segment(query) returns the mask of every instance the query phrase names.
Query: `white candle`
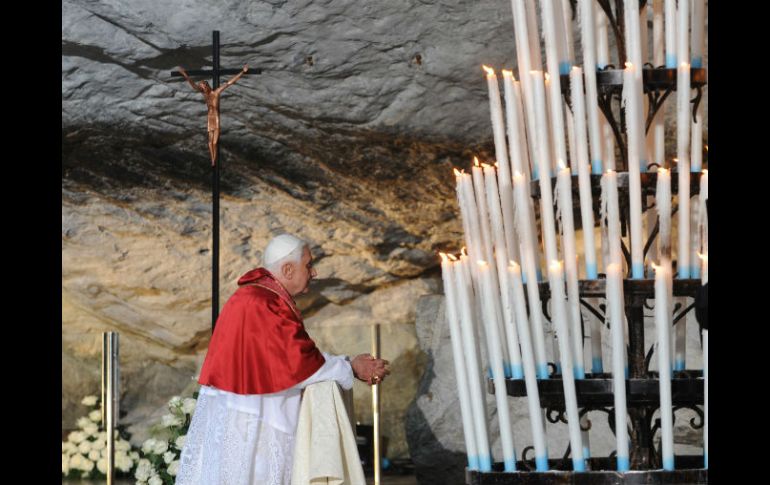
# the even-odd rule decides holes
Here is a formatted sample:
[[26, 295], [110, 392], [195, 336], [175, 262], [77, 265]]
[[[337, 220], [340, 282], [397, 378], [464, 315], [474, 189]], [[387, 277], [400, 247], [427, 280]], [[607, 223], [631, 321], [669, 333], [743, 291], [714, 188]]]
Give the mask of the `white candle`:
[[460, 319], [460, 326], [469, 385], [469, 391], [474, 422], [475, 437], [478, 454], [478, 466], [481, 471], [491, 471], [491, 455], [489, 446], [484, 394], [485, 386], [482, 386], [482, 369], [480, 365], [479, 353], [477, 349], [478, 341], [475, 329], [474, 314], [472, 303], [472, 288], [469, 276], [467, 257], [463, 256], [460, 263], [460, 267], [455, 273], [456, 292]]
[[615, 140], [614, 133], [609, 123], [603, 113], [601, 115], [601, 124], [604, 144], [603, 153], [605, 162], [604, 167], [608, 170], [615, 170]]
[[458, 185], [458, 198], [460, 201], [461, 213], [462, 214], [464, 227], [467, 222], [466, 236], [466, 245], [472, 258], [483, 258], [482, 249], [484, 245], [482, 237], [472, 183], [470, 174], [456, 172], [456, 178]]
[[703, 254], [699, 253], [698, 256], [701, 262], [701, 266], [702, 270], [701, 275], [701, 285], [704, 285], [708, 283], [708, 254]]
[[[598, 96], [596, 80], [596, 67], [597, 63], [594, 24], [593, 19], [595, 18], [593, 6], [593, 0], [579, 0], [583, 54], [585, 70], [585, 91], [588, 102], [583, 99], [580, 100], [583, 112], [587, 106], [588, 122], [588, 134], [590, 142], [592, 174], [602, 174], [602, 141], [598, 102]], [[574, 109], [577, 95], [583, 98], [582, 77], [573, 69], [571, 76], [571, 85], [576, 82], [575, 79], [580, 78], [580, 85], [579, 89], [572, 88], [571, 94]], [[585, 137], [585, 128], [581, 131], [577, 126], [585, 123], [584, 119], [586, 114], [578, 115], [576, 110], [575, 118], [578, 118], [576, 128], [579, 137]]]
[[[607, 17], [605, 13], [602, 9], [592, 9], [595, 11], [596, 27], [596, 68], [603, 69], [609, 64], [610, 60], [608, 39], [608, 30]], [[584, 56], [584, 66], [590, 67], [585, 60]]]
[[671, 256], [671, 179], [670, 170], [661, 167], [657, 170], [656, 193], [656, 203], [658, 214], [659, 227], [658, 242], [658, 251], [662, 258], [670, 260]]
[[529, 37], [530, 56], [532, 69], [541, 70], [542, 66], [540, 39], [538, 31], [537, 16], [535, 0], [526, 0], [526, 12], [527, 30]]
[[563, 233], [562, 237], [565, 261], [564, 265], [566, 276], [570, 323], [570, 332], [572, 339], [573, 350], [572, 348], [574, 375], [575, 379], [585, 379], [583, 352], [582, 326], [580, 308], [580, 298], [578, 282], [577, 254], [575, 240], [572, 198], [572, 178], [570, 169], [562, 165], [557, 176], [558, 203], [561, 216]]
[[[673, 370], [680, 372], [686, 370], [686, 326], [687, 318], [686, 316], [674, 324], [675, 342], [674, 361]], [[682, 307], [685, 307], [687, 303], [687, 299], [683, 297], [678, 300], [682, 302]]]
[[516, 471], [516, 459], [511, 428], [510, 415], [504, 371], [502, 364], [503, 357], [501, 345], [502, 339], [496, 323], [497, 317], [495, 313], [497, 294], [492, 276], [492, 269], [486, 261], [478, 261], [478, 267], [481, 284], [483, 318], [489, 358], [495, 393], [503, 453], [505, 471]]
[[636, 68], [632, 63], [627, 63], [624, 72], [624, 91], [627, 89], [632, 90], [628, 93], [626, 115], [628, 139], [628, 175], [631, 236], [630, 244], [632, 264], [632, 279], [644, 279], [643, 250], [641, 198], [640, 163], [640, 150], [643, 133], [643, 127], [639, 125], [638, 111], [641, 107], [638, 103], [639, 97], [636, 88]]
[[469, 470], [479, 470], [475, 433], [473, 426], [473, 416], [471, 406], [471, 400], [463, 349], [463, 340], [460, 331], [454, 273], [454, 265], [444, 253], [440, 253], [442, 260], [441, 266], [445, 297], [446, 318], [449, 329], [453, 355], [453, 360], [457, 385], [463, 429], [468, 460]]
[[[479, 218], [484, 245], [482, 252], [483, 260], [488, 261], [494, 261], [493, 242], [492, 230], [490, 226], [490, 212], [487, 200], [486, 191], [482, 167], [480, 165], [477, 158], [474, 157], [474, 166], [472, 167], [473, 183], [478, 208]], [[500, 303], [499, 298], [495, 298], [493, 308], [496, 316], [496, 320], [498, 327], [498, 332], [501, 336], [505, 335], [503, 325], [502, 310]], [[499, 343], [503, 346], [502, 356], [504, 356], [504, 368], [508, 369], [511, 364], [507, 361], [508, 351], [506, 342], [504, 340]], [[499, 281], [497, 273], [493, 268], [491, 275], [493, 283], [493, 288], [499, 293]]]
[[[535, 119], [530, 78], [524, 74], [531, 70], [535, 61], [531, 58], [530, 37], [529, 32], [530, 28], [525, 0], [511, 0], [518, 68], [520, 74], [523, 104], [526, 116], [521, 119], [526, 123], [526, 131], [530, 136], [522, 136], [521, 140], [526, 141], [532, 165], [531, 174], [532, 179], [538, 179], [538, 174], [534, 154], [536, 153], [535, 128]], [[535, 33], [534, 42], [534, 47], [538, 57], [535, 65], [539, 68], [539, 44], [536, 33], [537, 24], [534, 24]], [[522, 135], [525, 129], [522, 125]]]
[[[567, 161], [567, 154], [565, 132], [563, 113], [560, 77], [560, 62], [558, 51], [558, 34], [556, 26], [560, 25], [557, 14], [561, 8], [555, 8], [553, 1], [541, 2], [542, 11], [543, 27], [545, 38], [547, 65], [550, 82], [547, 83], [551, 125], [552, 129], [552, 139], [555, 149], [553, 156], [552, 164], [555, 173], [557, 167], [556, 160]], [[565, 74], [569, 73], [568, 69]]]
[[643, 6], [639, 7], [640, 46], [642, 63], [638, 65], [642, 66], [650, 61], [649, 52], [649, 47], [648, 43], [649, 41], [648, 22], [647, 3]]
[[523, 232], [521, 237], [524, 269], [527, 273], [527, 293], [530, 304], [530, 314], [535, 352], [538, 379], [548, 379], [548, 370], [544, 339], [542, 315], [540, 308], [540, 298], [535, 269], [537, 265], [535, 261], [535, 252], [531, 243], [533, 236], [530, 232], [533, 225], [530, 219], [531, 215], [527, 201], [529, 194], [528, 187], [523, 175], [517, 171], [513, 175], [514, 189], [514, 195], [517, 201], [516, 208], [518, 223]]
[[[626, 57], [626, 61], [631, 63], [639, 69], [641, 69], [643, 65], [641, 42], [641, 33], [639, 2], [626, 1], [624, 4], [624, 18], [626, 22], [625, 29]], [[641, 77], [641, 71], [637, 74]]]
[[671, 306], [668, 301], [668, 284], [667, 280], [671, 275], [670, 270], [665, 263], [661, 266], [653, 265], [655, 272], [655, 321], [657, 332], [660, 404], [660, 410], [662, 437], [661, 436], [663, 468], [667, 470], [674, 470], [673, 433], [673, 412], [671, 390], [671, 372], [668, 357], [670, 353], [669, 329], [671, 325], [671, 316], [669, 310]]
[[689, 63], [690, 57], [690, 48], [689, 44], [690, 36], [689, 28], [690, 18], [690, 0], [686, 1], [680, 0], [677, 3], [678, 12], [677, 13], [677, 59], [679, 63]]
[[576, 394], [571, 356], [568, 319], [569, 315], [567, 311], [562, 264], [557, 261], [552, 261], [548, 268], [551, 292], [553, 317], [558, 335], [559, 349], [563, 367], [562, 378], [567, 416], [574, 471], [585, 471], [585, 460], [580, 428]]
[[551, 157], [546, 119], [545, 98], [543, 82], [543, 73], [539, 71], [530, 71], [532, 82], [536, 109], [538, 132], [538, 166], [542, 175], [539, 179], [541, 202], [542, 233], [545, 243], [545, 254], [548, 261], [558, 260], [558, 256], [555, 227], [553, 213], [553, 201], [550, 177], [550, 161]]
[[679, 278], [689, 278], [690, 274], [689, 248], [690, 226], [689, 222], [690, 216], [690, 185], [689, 140], [690, 116], [690, 66], [686, 63], [680, 63], [677, 75], [677, 120], [678, 196], [679, 207], [678, 212], [678, 259], [677, 266]]
[[547, 471], [549, 467], [543, 419], [543, 414], [540, 408], [539, 391], [537, 384], [537, 371], [528, 321], [523, 289], [520, 266], [512, 260], [508, 267], [508, 274], [511, 285], [511, 291], [516, 317], [516, 323], [520, 338], [529, 413], [535, 451], [536, 471]]
[[697, 255], [700, 250], [700, 213], [699, 215], [700, 206], [699, 199], [693, 197], [691, 201], [690, 208], [691, 213], [690, 220], [690, 254], [689, 259], [692, 263], [690, 273], [690, 278], [695, 279], [700, 279], [700, 267], [699, 260]]
[[699, 228], [700, 249], [704, 254], [708, 254], [708, 214], [707, 210], [708, 190], [708, 170], [703, 170], [700, 181], [699, 203], [700, 207], [699, 216]]
[[703, 340], [703, 359], [704, 391], [704, 468], [708, 469], [708, 330], [704, 329], [702, 332]]
[[590, 177], [588, 171], [588, 152], [586, 134], [585, 109], [585, 102], [583, 93], [582, 72], [580, 67], [574, 66], [570, 74], [571, 96], [575, 123], [577, 160], [580, 206], [583, 231], [584, 253], [587, 279], [598, 279], [598, 273], [594, 235], [594, 219]]
[[[656, 67], [665, 65], [664, 42], [664, 27], [663, 0], [654, 0], [653, 5], [653, 63]], [[653, 123], [653, 150], [651, 156], [652, 161], [661, 167], [664, 165], [665, 153], [665, 109], [659, 109], [654, 118]]]
[[511, 172], [505, 135], [505, 125], [498, 83], [495, 72], [485, 66], [490, 103], [490, 111], [492, 122], [496, 156], [499, 172], [499, 189], [507, 254], [512, 258], [519, 260], [518, 241], [514, 229], [514, 216]]
[[625, 379], [624, 332], [622, 285], [621, 266], [614, 263], [607, 267], [606, 293], [608, 305], [607, 313], [610, 323], [612, 339], [612, 369], [615, 415], [617, 462], [617, 471], [629, 471], [629, 448], [628, 443]]
[[665, 36], [666, 68], [675, 69], [677, 66], [677, 9], [677, 0], [665, 0]]
[[691, 66], [695, 68], [703, 68], [704, 33], [705, 23], [705, 0], [693, 0], [692, 17], [692, 39]]
[[559, 71], [560, 75], [568, 75], [574, 61], [573, 32], [572, 27], [571, 8], [568, 0], [559, 0], [559, 3], [554, 10], [556, 31], [559, 41], [560, 46], [559, 51]]
[[519, 347], [519, 341], [514, 320], [513, 305], [509, 297], [510, 292], [507, 274], [508, 256], [505, 244], [505, 236], [498, 192], [495, 169], [491, 166], [483, 164], [485, 184], [495, 249], [495, 260], [500, 288], [500, 301], [502, 312], [505, 342], [509, 354], [503, 357], [506, 363], [505, 376], [517, 379], [523, 378], [523, 372]]

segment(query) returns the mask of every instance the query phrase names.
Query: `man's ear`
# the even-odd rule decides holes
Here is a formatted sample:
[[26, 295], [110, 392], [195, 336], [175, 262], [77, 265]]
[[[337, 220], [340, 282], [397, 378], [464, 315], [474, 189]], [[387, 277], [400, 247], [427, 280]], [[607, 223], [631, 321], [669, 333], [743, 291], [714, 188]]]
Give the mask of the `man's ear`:
[[290, 262], [285, 262], [281, 267], [281, 272], [284, 278], [289, 279], [291, 279], [293, 275], [295, 269], [293, 264]]

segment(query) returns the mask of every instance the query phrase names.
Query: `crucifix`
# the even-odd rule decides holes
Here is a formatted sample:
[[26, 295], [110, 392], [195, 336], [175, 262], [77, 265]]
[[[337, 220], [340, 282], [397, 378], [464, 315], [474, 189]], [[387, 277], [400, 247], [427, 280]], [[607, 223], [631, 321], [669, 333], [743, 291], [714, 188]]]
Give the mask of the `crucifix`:
[[[208, 110], [208, 120], [209, 152], [212, 164], [212, 217], [213, 221], [212, 234], [212, 333], [215, 326], [219, 309], [219, 188], [220, 172], [218, 139], [220, 131], [219, 114], [219, 98], [222, 91], [233, 84], [245, 74], [260, 74], [262, 69], [250, 69], [246, 66], [241, 69], [224, 69], [220, 67], [220, 52], [219, 31], [215, 30], [213, 34], [213, 44], [212, 48], [213, 68], [209, 70], [193, 70], [188, 72], [181, 68], [177, 71], [170, 72], [172, 77], [184, 77], [194, 89], [203, 94]], [[191, 80], [189, 76], [204, 76], [213, 78], [212, 87], [205, 81], [201, 81], [196, 84]], [[224, 74], [234, 74], [236, 75], [220, 87], [220, 77]]]

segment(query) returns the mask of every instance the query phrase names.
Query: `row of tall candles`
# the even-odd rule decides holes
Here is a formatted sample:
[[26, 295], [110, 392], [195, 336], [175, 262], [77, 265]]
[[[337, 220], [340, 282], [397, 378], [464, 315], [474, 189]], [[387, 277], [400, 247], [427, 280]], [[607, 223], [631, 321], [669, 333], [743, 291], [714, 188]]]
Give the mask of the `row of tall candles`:
[[[542, 233], [559, 351], [554, 348], [554, 361], [561, 362], [573, 468], [581, 472], [590, 453], [587, 433], [580, 432], [574, 380], [584, 378], [576, 248], [571, 196], [571, 173], [578, 174], [582, 227], [594, 228], [589, 172], [602, 175], [602, 253], [607, 282], [607, 317], [612, 330], [612, 375], [624, 377], [614, 380], [616, 429], [626, 429], [625, 378], [627, 374], [620, 220], [613, 140], [609, 125], [591, 100], [597, 99], [595, 70], [587, 70], [584, 91], [582, 69], [572, 65], [570, 46], [571, 30], [566, 1], [541, 2], [548, 74], [530, 67], [541, 65], [533, 0], [512, 0], [519, 72], [529, 73], [516, 82], [511, 71], [503, 71], [507, 126], [504, 121], [497, 77], [492, 69], [486, 68], [497, 162], [494, 166], [475, 164], [471, 175], [456, 171], [457, 193], [469, 255], [444, 257], [442, 265], [450, 330], [470, 469], [491, 470], [491, 455], [484, 411], [477, 332], [484, 332], [497, 403], [505, 470], [515, 471], [516, 463], [504, 377], [525, 378], [538, 472], [548, 470], [543, 417], [540, 410], [536, 379], [548, 379], [538, 285], [525, 285], [530, 312], [528, 316], [522, 283], [541, 280], [540, 259], [533, 204], [529, 191], [529, 179], [539, 180]], [[642, 52], [646, 45], [646, 29], [641, 31], [638, 1], [625, 2], [626, 43], [631, 62], [625, 64], [623, 93], [628, 137], [632, 278], [644, 278], [640, 173], [647, 170], [648, 152], [657, 166], [664, 167], [662, 109], [645, 143], [643, 115], [647, 107], [642, 95]], [[689, 173], [701, 171], [701, 112], [690, 127], [690, 65], [684, 62], [678, 65], [677, 142], [679, 186], [679, 221], [678, 277], [707, 279], [707, 171], [702, 171], [699, 201], [690, 208]], [[673, 469], [673, 437], [671, 407], [671, 361], [674, 355], [670, 331], [672, 327], [671, 171], [658, 169], [656, 197], [659, 224], [658, 247], [660, 266], [655, 266], [656, 313], [662, 418], [663, 467]], [[606, 66], [606, 16], [594, 13], [592, 1], [579, 0], [585, 65]], [[679, 1], [680, 8], [666, 0], [666, 67], [677, 67], [676, 59], [688, 59], [689, 1]], [[693, 65], [700, 67], [703, 16], [701, 0], [693, 0]], [[593, 230], [583, 230], [587, 279], [599, 277]], [[655, 64], [662, 65], [662, 1], [653, 2]], [[598, 321], [591, 330], [593, 372], [602, 372], [601, 335]], [[557, 200], [561, 218], [562, 254], [558, 248], [550, 177], [557, 171]], [[558, 77], [569, 72], [573, 109], [562, 111], [560, 83], [549, 81]], [[629, 469], [628, 436], [617, 432], [617, 466], [620, 471]], [[567, 120], [571, 168], [564, 166], [567, 157], [563, 115]], [[704, 377], [707, 373], [707, 331], [704, 337]], [[690, 253], [702, 252], [702, 267]], [[684, 332], [676, 332], [677, 345], [684, 342]]]

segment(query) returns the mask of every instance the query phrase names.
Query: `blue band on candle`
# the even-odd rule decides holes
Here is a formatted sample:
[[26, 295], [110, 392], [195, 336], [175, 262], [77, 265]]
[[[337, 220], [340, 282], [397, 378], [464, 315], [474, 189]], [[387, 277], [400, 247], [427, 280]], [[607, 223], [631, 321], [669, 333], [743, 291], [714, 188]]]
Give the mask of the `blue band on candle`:
[[605, 63], [596, 63], [597, 69], [603, 69], [609, 64]]
[[522, 272], [521, 274], [522, 282], [525, 286], [527, 284], [527, 280], [526, 273]]
[[492, 470], [492, 463], [491, 458], [488, 454], [487, 456], [480, 456], [478, 457], [479, 463], [479, 467], [480, 471], [484, 472], [488, 472]]
[[476, 456], [468, 456], [468, 468], [471, 470], [478, 470], [479, 468], [479, 464], [478, 457]]
[[691, 173], [698, 173], [702, 172], [702, 166], [699, 164], [692, 164], [691, 167]]
[[591, 171], [593, 175], [601, 175], [602, 173], [602, 161], [599, 159], [595, 160], [592, 160], [591, 165]]
[[620, 471], [628, 471], [630, 468], [629, 457], [625, 457], [617, 456], [617, 470]]
[[584, 459], [586, 459], [590, 458], [590, 451], [589, 447], [585, 446], [583, 446], [583, 453]]
[[684, 371], [685, 369], [685, 360], [683, 359], [676, 359], [675, 362], [674, 367], [674, 371]]
[[640, 167], [640, 172], [642, 173], [646, 173], [648, 170], [647, 166], [648, 164], [647, 160], [643, 159], [640, 159], [639, 165]]
[[521, 364], [511, 364], [511, 368], [512, 378], [515, 379], [523, 379], [524, 377], [523, 368]]
[[547, 471], [549, 470], [548, 457], [546, 456], [539, 456], [535, 458], [536, 466], [536, 471], [540, 472]]
[[587, 279], [598, 279], [598, 270], [597, 263], [586, 263], [586, 275]]
[[582, 365], [578, 366], [573, 367], [573, 374], [575, 379], [584, 379], [585, 377], [584, 367]]
[[507, 362], [505, 362], [504, 365], [504, 374], [505, 378], [511, 378], [512, 374], [511, 364]]
[[491, 367], [487, 369], [487, 372], [488, 378], [493, 378], [493, 375]]
[[573, 458], [573, 470], [576, 472], [581, 472], [586, 471], [585, 460], [583, 459], [577, 459]]
[[562, 373], [561, 365], [560, 362], [556, 362], [555, 365], [556, 371], [555, 369], [555, 374], [557, 375], [561, 375]]
[[531, 177], [533, 181], [536, 180], [538, 180], [539, 176], [539, 171], [537, 167], [532, 168], [532, 172]]
[[692, 278], [696, 279], [700, 279], [701, 275], [700, 274], [700, 266], [696, 265], [692, 266], [690, 271], [691, 277]]
[[644, 267], [643, 263], [633, 263], [632, 268], [632, 279], [644, 279]]
[[666, 54], [666, 68], [677, 68], [677, 58], [676, 54]]
[[703, 67], [703, 59], [700, 55], [696, 57], [692, 57], [691, 60], [691, 68], [699, 68]]
[[708, 469], [708, 454], [706, 453], [704, 453], [704, 468], [707, 469]]
[[662, 461], [663, 463], [663, 469], [671, 471], [675, 470], [674, 463], [674, 458], [675, 457], [672, 456], [668, 457], [664, 457]]
[[573, 64], [569, 61], [561, 61], [559, 64], [559, 71], [560, 75], [569, 75], [572, 65]]
[[543, 282], [543, 276], [540, 268], [537, 268], [536, 272], [537, 278], [539, 282]]
[[540, 379], [548, 379], [549, 377], [548, 369], [548, 365], [544, 363], [537, 365], [537, 378]]
[[629, 378], [629, 370], [628, 366], [625, 366], [624, 369], [624, 377], [627, 381]]
[[515, 472], [516, 470], [516, 461], [515, 457], [513, 458], [509, 458], [504, 460], [504, 471], [507, 472]]
[[600, 357], [593, 357], [592, 360], [592, 373], [596, 374], [599, 373], [603, 373], [603, 365], [602, 358]]
[[683, 266], [678, 269], [677, 278], [680, 279], [689, 279], [690, 276], [689, 271], [689, 267], [685, 266]]

